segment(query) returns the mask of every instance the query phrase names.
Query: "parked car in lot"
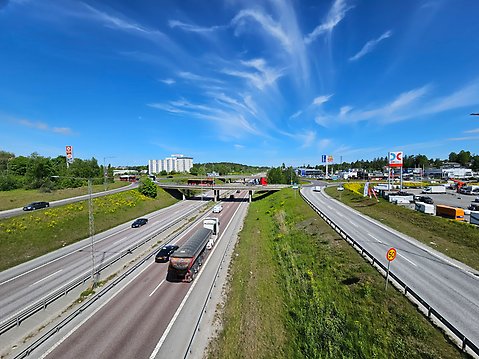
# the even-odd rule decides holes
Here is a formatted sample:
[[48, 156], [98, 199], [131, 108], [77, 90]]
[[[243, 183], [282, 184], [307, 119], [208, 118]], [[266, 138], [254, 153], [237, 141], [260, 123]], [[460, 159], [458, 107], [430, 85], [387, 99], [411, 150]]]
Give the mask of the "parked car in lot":
[[49, 206], [49, 202], [39, 201], [41, 202], [33, 202], [23, 207], [24, 212], [25, 211], [29, 211], [44, 208], [48, 208]]
[[221, 204], [217, 204], [219, 205], [215, 205], [213, 208], [213, 213], [220, 213], [222, 211], [223, 207]]
[[418, 202], [422, 202], [428, 204], [434, 204], [434, 202], [432, 198], [427, 196], [416, 196], [415, 201]]
[[139, 218], [132, 223], [131, 227], [133, 228], [137, 228], [142, 226], [148, 223], [148, 219], [144, 218]]
[[160, 262], [165, 262], [169, 261], [169, 258], [171, 254], [179, 248], [179, 246], [175, 245], [167, 245], [163, 247], [162, 248], [156, 255], [155, 258], [155, 262], [162, 263]]
[[468, 208], [469, 210], [474, 211], [479, 211], [479, 203], [471, 203]]

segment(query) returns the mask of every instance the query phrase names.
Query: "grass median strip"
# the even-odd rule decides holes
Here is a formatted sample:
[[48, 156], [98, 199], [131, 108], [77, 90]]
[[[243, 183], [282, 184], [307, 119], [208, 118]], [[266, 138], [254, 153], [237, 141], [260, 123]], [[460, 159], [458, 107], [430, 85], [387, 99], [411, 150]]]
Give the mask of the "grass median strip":
[[[88, 237], [89, 233], [88, 208], [88, 201], [82, 201], [63, 206], [51, 208], [39, 211], [35, 211], [16, 217], [0, 220], [0, 270], [4, 270], [62, 247]], [[98, 233], [146, 214], [173, 204], [177, 201], [164, 191], [159, 188], [157, 199], [152, 199], [140, 194], [136, 189], [93, 199], [95, 233]]]
[[298, 196], [289, 188], [252, 203], [237, 245], [230, 269], [230, 283], [227, 300], [222, 316], [223, 328], [210, 348], [209, 357], [214, 358], [459, 358], [462, 354], [444, 336], [441, 332], [430, 324], [407, 299], [393, 289], [384, 292], [384, 278], [364, 260], [343, 240]]
[[[326, 189], [327, 194], [366, 215], [383, 223], [388, 226], [416, 239], [429, 246], [459, 261], [464, 263], [479, 271], [479, 232], [478, 227], [467, 223], [462, 223], [457, 221], [429, 215], [393, 204], [381, 198], [377, 202], [376, 198], [370, 199], [347, 189], [347, 185], [342, 193], [337, 191], [335, 186]], [[362, 193], [362, 188], [358, 191]]]

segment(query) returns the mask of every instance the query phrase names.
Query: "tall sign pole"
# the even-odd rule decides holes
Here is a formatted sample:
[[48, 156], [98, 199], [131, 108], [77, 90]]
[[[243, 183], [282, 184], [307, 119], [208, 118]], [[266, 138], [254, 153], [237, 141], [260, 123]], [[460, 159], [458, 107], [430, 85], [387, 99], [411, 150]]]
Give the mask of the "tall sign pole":
[[[392, 168], [396, 167], [400, 167], [400, 190], [402, 190], [402, 177], [403, 157], [403, 152], [401, 151], [399, 152], [389, 152], [389, 169], [392, 170]], [[388, 182], [389, 189], [391, 189], [391, 187]]]

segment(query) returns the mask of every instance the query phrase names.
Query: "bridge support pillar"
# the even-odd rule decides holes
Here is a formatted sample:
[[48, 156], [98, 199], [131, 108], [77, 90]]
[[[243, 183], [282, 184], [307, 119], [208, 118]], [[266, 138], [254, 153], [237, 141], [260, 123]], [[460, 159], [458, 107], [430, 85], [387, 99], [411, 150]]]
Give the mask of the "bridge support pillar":
[[252, 197], [254, 193], [254, 191], [252, 190], [249, 191], [248, 201], [251, 203], [252, 201]]
[[215, 202], [219, 201], [220, 197], [220, 191], [218, 190], [214, 190], [214, 202]]
[[182, 193], [182, 200], [186, 200], [186, 197], [184, 193]]

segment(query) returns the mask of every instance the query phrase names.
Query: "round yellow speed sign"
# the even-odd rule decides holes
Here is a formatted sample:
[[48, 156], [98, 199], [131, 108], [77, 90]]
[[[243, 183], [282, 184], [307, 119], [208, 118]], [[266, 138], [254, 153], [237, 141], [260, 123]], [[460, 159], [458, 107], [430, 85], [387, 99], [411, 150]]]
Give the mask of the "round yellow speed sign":
[[397, 252], [395, 248], [390, 248], [387, 252], [387, 253], [386, 257], [388, 261], [392, 261], [396, 258]]

